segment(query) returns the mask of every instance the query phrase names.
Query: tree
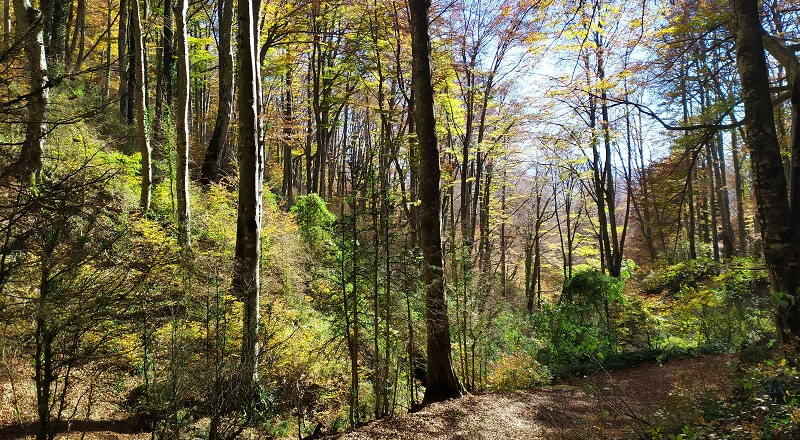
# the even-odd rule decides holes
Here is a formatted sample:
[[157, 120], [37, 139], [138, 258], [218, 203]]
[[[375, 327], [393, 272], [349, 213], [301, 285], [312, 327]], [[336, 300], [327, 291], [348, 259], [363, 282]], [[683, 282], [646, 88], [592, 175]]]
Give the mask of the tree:
[[17, 22], [16, 27], [16, 37], [22, 41], [25, 55], [28, 61], [30, 98], [28, 100], [28, 113], [23, 144], [19, 161], [21, 175], [34, 176], [36, 180], [40, 180], [40, 174], [42, 167], [42, 157], [44, 153], [45, 123], [44, 125], [48, 99], [47, 78], [47, 63], [43, 41], [41, 12], [33, 8], [29, 0], [14, 0], [14, 9]]
[[176, 144], [177, 162], [176, 176], [178, 220], [178, 240], [180, 244], [187, 248], [191, 247], [190, 232], [189, 172], [188, 164], [189, 160], [189, 126], [188, 122], [189, 114], [189, 55], [186, 26], [188, 7], [188, 0], [179, 0], [175, 5], [175, 11], [177, 27], [177, 49], [178, 53], [177, 72], [177, 99], [178, 103], [176, 115], [176, 126], [177, 140]]
[[233, 292], [244, 303], [242, 352], [241, 357], [241, 377], [243, 389], [250, 410], [254, 402], [253, 396], [257, 386], [259, 308], [260, 280], [260, 244], [262, 204], [263, 168], [263, 155], [259, 146], [256, 73], [258, 67], [255, 50], [255, 20], [252, 0], [238, 1], [237, 12], [238, 18], [237, 45], [238, 49], [239, 71], [237, 106], [239, 117], [238, 152], [239, 172], [239, 187]]
[[234, 85], [234, 61], [231, 40], [233, 24], [233, 0], [220, 0], [218, 7], [220, 20], [219, 53], [218, 69], [219, 73], [218, 106], [214, 127], [204, 159], [201, 171], [200, 181], [205, 184], [215, 182], [219, 179], [219, 170], [224, 153], [224, 149], [230, 124], [233, 107]]
[[418, 211], [420, 226], [420, 246], [423, 252], [423, 276], [426, 284], [425, 288], [427, 336], [427, 359], [428, 365], [426, 387], [422, 405], [461, 396], [461, 387], [453, 371], [450, 341], [450, 331], [444, 282], [440, 216], [441, 203], [439, 154], [436, 135], [431, 71], [429, 25], [428, 11], [430, 4], [429, 0], [409, 0], [411, 25], [413, 69], [412, 74], [412, 86], [414, 94], [414, 116], [419, 152], [420, 205]]
[[[799, 343], [800, 338], [800, 302], [797, 294], [800, 287], [800, 260], [798, 254], [797, 226], [791, 223], [791, 209], [800, 209], [796, 206], [790, 206], [786, 178], [784, 173], [770, 94], [769, 75], [764, 50], [757, 0], [731, 0], [736, 23], [736, 63], [741, 83], [741, 92], [745, 110], [744, 126], [746, 142], [750, 151], [754, 190], [759, 214], [760, 228], [764, 244], [764, 254], [769, 270], [772, 287], [778, 303], [777, 320], [785, 342]], [[790, 176], [796, 180], [800, 176]]]
[[133, 0], [131, 14], [131, 26], [134, 51], [135, 83], [134, 98], [136, 110], [136, 144], [141, 155], [141, 179], [140, 208], [144, 214], [150, 209], [152, 177], [152, 151], [150, 143], [147, 122], [147, 109], [146, 102], [144, 57], [145, 57], [140, 9], [140, 0]]
[[72, 3], [67, 0], [43, 0], [41, 6], [43, 14], [44, 36], [44, 43], [48, 64], [52, 66], [59, 66], [64, 60], [66, 51], [67, 31], [68, 22], [70, 18], [68, 15]]
[[162, 29], [160, 66], [158, 73], [156, 88], [156, 97], [154, 130], [156, 134], [160, 134], [163, 128], [164, 116], [169, 110], [172, 104], [173, 91], [172, 84], [172, 75], [175, 55], [173, 49], [173, 37], [171, 0], [163, 0]]
[[119, 28], [117, 36], [118, 52], [117, 67], [119, 74], [119, 103], [120, 117], [123, 121], [127, 121], [131, 110], [129, 107], [129, 75], [128, 68], [130, 55], [128, 51], [129, 43], [129, 32], [130, 24], [128, 0], [120, 0]]

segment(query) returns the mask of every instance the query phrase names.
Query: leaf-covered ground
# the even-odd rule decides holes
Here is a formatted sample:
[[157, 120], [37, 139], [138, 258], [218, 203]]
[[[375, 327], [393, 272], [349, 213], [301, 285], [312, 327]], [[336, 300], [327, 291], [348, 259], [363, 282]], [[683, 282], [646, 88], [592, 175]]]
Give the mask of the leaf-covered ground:
[[[690, 358], [672, 359], [661, 365], [650, 363], [616, 371], [596, 373], [586, 377], [573, 379], [547, 388], [525, 391], [473, 395], [432, 405], [418, 412], [369, 423], [352, 432], [326, 438], [344, 440], [400, 439], [404, 440], [443, 439], [483, 440], [496, 439], [567, 439], [624, 438], [648, 428], [650, 424], [682, 416], [681, 408], [695, 408], [702, 399], [727, 392], [730, 387], [730, 375], [735, 365], [732, 356], [708, 355]], [[102, 413], [106, 417], [80, 421], [70, 426], [70, 432], [62, 433], [58, 438], [107, 439], [121, 439], [130, 440], [148, 438], [149, 434], [132, 432], [130, 414], [110, 410]], [[32, 438], [36, 425], [15, 423], [0, 419], [0, 439]]]
[[652, 423], [668, 421], [672, 417], [680, 418], [682, 405], [693, 405], [711, 395], [727, 392], [734, 360], [731, 356], [703, 356], [669, 360], [662, 365], [648, 364], [607, 373], [597, 373], [587, 377], [574, 379], [560, 385], [538, 390], [474, 395], [432, 405], [419, 412], [370, 423], [350, 433], [337, 437], [341, 440], [394, 439], [412, 440], [433, 439], [566, 439], [625, 438], [647, 429]]

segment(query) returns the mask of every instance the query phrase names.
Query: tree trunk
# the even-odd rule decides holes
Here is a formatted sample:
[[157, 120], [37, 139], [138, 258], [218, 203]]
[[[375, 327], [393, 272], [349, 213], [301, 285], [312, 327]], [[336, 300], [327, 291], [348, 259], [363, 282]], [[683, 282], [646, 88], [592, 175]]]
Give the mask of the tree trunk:
[[175, 5], [175, 12], [177, 28], [177, 104], [175, 126], [177, 134], [176, 149], [176, 179], [178, 218], [178, 243], [187, 248], [191, 247], [190, 226], [190, 215], [188, 163], [189, 159], [189, 129], [188, 125], [189, 109], [189, 52], [186, 25], [188, 9], [188, 0], [178, 0]]
[[163, 0], [162, 30], [161, 43], [161, 68], [159, 69], [156, 88], [156, 98], [154, 130], [159, 137], [162, 133], [165, 116], [169, 111], [172, 104], [172, 73], [175, 56], [173, 49], [172, 6], [172, 0]]
[[2, 49], [4, 50], [11, 46], [11, 0], [4, 0], [3, 9], [4, 13], [3, 18], [3, 22], [2, 26], [3, 32], [3, 38]]
[[46, 55], [49, 66], [51, 70], [55, 67], [60, 67], [64, 60], [66, 49], [68, 11], [71, 0], [44, 0], [41, 6], [43, 10], [44, 42]]
[[253, 408], [257, 385], [260, 272], [259, 267], [260, 257], [261, 205], [263, 177], [263, 160], [258, 141], [258, 125], [256, 77], [255, 34], [256, 17], [254, 16], [252, 0], [240, 0], [237, 5], [238, 25], [237, 39], [238, 59], [240, 64], [237, 106], [239, 117], [238, 152], [239, 172], [239, 185], [235, 266], [233, 277], [233, 290], [235, 295], [244, 302], [242, 348], [240, 365], [243, 390], [248, 403], [249, 413]]
[[[285, 74], [285, 88], [283, 110], [284, 123], [282, 144], [283, 148], [283, 183], [282, 187], [287, 207], [293, 206], [293, 184], [292, 151], [293, 115], [292, 74], [291, 69]], [[345, 134], [347, 129], [345, 122]]]
[[748, 256], [747, 236], [744, 207], [744, 190], [743, 186], [740, 154], [737, 139], [736, 130], [732, 130], [731, 135], [731, 148], [734, 171], [735, 190], [736, 198], [736, 211], [738, 234], [738, 248], [740, 255]]
[[202, 183], [206, 184], [219, 181], [219, 171], [224, 154], [226, 141], [230, 124], [233, 107], [234, 85], [234, 61], [231, 41], [233, 22], [233, 0], [222, 0], [220, 13], [219, 68], [218, 107], [214, 127], [204, 159], [200, 179]]
[[45, 126], [44, 122], [48, 99], [47, 80], [47, 64], [43, 42], [41, 12], [33, 8], [29, 0], [14, 0], [14, 7], [16, 19], [16, 34], [19, 39], [23, 40], [24, 53], [27, 59], [30, 78], [29, 85], [31, 95], [27, 102], [28, 112], [24, 140], [19, 161], [20, 175], [39, 181], [44, 151]]
[[86, 4], [85, 0], [78, 0], [76, 12], [75, 28], [71, 45], [70, 53], [74, 53], [74, 48], [77, 44], [78, 51], [75, 63], [74, 71], [78, 72], [81, 68], [84, 56], [85, 48], [86, 26]]
[[713, 147], [708, 143], [705, 145], [706, 159], [707, 188], [709, 200], [710, 224], [710, 232], [713, 256], [714, 261], [720, 261], [719, 239], [718, 232], [718, 203], [716, 191], [715, 176], [714, 170], [715, 166], [711, 152]]
[[140, 9], [140, 0], [133, 0], [132, 7], [131, 27], [134, 46], [136, 87], [134, 91], [134, 98], [136, 110], [136, 143], [141, 155], [141, 189], [140, 206], [143, 212], [147, 212], [150, 208], [152, 176], [152, 150], [150, 144], [146, 116], [147, 109], [145, 99], [146, 92], [145, 87], [144, 51], [142, 33]]
[[[695, 166], [696, 156], [691, 156], [689, 163], [689, 168], [687, 172], [687, 182], [686, 186], [687, 192], [686, 196], [688, 208], [687, 221], [687, 236], [689, 244], [689, 259], [693, 260], [697, 258], [696, 245], [696, 226], [694, 184]], [[687, 74], [685, 64], [685, 60], [682, 60], [681, 69], [681, 98], [683, 118], [684, 125], [688, 125], [689, 113], [686, 86], [686, 78]]]
[[128, 55], [127, 51], [129, 46], [128, 39], [129, 22], [128, 11], [128, 0], [120, 0], [119, 30], [118, 33], [118, 54], [119, 88], [119, 94], [120, 116], [124, 122], [128, 120], [129, 109], [128, 105], [129, 101], [128, 96], [130, 92], [128, 86], [129, 82], [128, 75]]
[[452, 368], [450, 333], [443, 270], [440, 215], [441, 206], [439, 153], [436, 136], [430, 58], [429, 21], [428, 16], [429, 0], [409, 0], [411, 22], [412, 50], [413, 67], [412, 78], [415, 100], [414, 115], [419, 148], [420, 166], [420, 203], [419, 210], [421, 231], [420, 242], [424, 257], [423, 269], [426, 291], [427, 355], [428, 359], [427, 382], [422, 405], [461, 396], [461, 387]]
[[728, 192], [724, 151], [724, 142], [722, 133], [720, 132], [717, 137], [717, 142], [716, 146], [710, 145], [714, 165], [713, 168], [715, 176], [715, 185], [717, 193], [717, 199], [719, 206], [719, 212], [722, 229], [722, 239], [724, 255], [726, 259], [730, 259], [736, 254], [735, 241], [731, 219], [730, 210], [730, 204]]
[[782, 164], [769, 88], [769, 76], [761, 34], [758, 4], [756, 0], [731, 0], [737, 22], [736, 43], [736, 62], [741, 82], [742, 96], [745, 109], [745, 138], [750, 151], [754, 190], [757, 204], [765, 257], [770, 274], [772, 287], [778, 297], [777, 320], [784, 342], [796, 342], [800, 335], [800, 303], [795, 299], [800, 280], [800, 261], [797, 257], [797, 243], [793, 242], [793, 226], [790, 221], [787, 184]]

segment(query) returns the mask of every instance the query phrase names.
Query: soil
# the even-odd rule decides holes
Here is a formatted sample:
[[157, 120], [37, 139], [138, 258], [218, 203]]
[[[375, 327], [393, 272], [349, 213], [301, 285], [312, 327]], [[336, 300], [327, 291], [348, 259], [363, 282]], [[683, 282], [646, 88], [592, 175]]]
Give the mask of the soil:
[[[648, 363], [625, 369], [597, 373], [584, 377], [570, 379], [549, 387], [524, 391], [476, 394], [431, 405], [418, 412], [368, 423], [351, 432], [323, 437], [330, 440], [448, 439], [457, 440], [520, 439], [607, 439], [626, 438], [642, 432], [655, 422], [663, 423], [673, 417], [677, 420], [710, 396], [720, 396], [730, 389], [731, 375], [735, 366], [735, 357], [722, 355], [702, 356], [669, 360], [662, 364]], [[106, 411], [99, 411], [90, 418], [59, 427], [60, 435], [56, 438], [137, 440], [151, 437], [148, 433], [135, 432], [132, 428], [135, 424], [130, 415], [106, 405]], [[33, 414], [24, 414], [26, 421], [20, 422], [20, 414], [12, 418], [9, 410], [0, 410], [0, 439], [25, 439], [34, 437], [36, 426], [31, 422]], [[8, 382], [0, 384], [1, 402], [8, 403]]]
[[329, 437], [344, 440], [367, 440], [400, 439], [404, 440], [441, 439], [464, 440], [515, 439], [605, 439], [626, 438], [645, 431], [652, 423], [669, 421], [670, 417], [681, 417], [673, 412], [683, 407], [696, 405], [703, 399], [725, 393], [729, 389], [734, 360], [731, 356], [708, 355], [691, 358], [673, 359], [662, 364], [650, 363], [617, 371], [597, 373], [587, 377], [571, 379], [553, 387], [526, 391], [474, 395], [434, 404], [418, 412], [372, 422], [350, 433]]

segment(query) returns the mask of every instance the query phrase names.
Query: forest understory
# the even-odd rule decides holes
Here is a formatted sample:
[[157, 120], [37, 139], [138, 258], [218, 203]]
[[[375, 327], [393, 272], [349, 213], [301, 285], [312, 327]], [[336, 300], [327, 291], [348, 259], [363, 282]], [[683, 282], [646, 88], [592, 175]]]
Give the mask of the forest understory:
[[800, 432], [800, 0], [76, 0], [0, 0], [0, 438], [73, 439], [538, 439], [798, 440]]
[[[686, 422], [685, 408], [697, 408], [703, 401], [723, 398], [732, 392], [732, 378], [739, 362], [731, 355], [702, 355], [695, 357], [669, 359], [662, 363], [649, 362], [617, 370], [595, 372], [584, 377], [565, 380], [551, 386], [528, 390], [476, 394], [435, 404], [417, 412], [368, 423], [347, 434], [310, 436], [305, 438], [354, 440], [387, 439], [580, 439], [603, 438], [614, 439], [635, 438], [657, 424]], [[122, 402], [104, 401], [112, 396], [98, 397], [98, 407], [88, 419], [77, 418], [68, 429], [64, 426], [60, 438], [109, 439], [150, 439], [150, 433], [137, 432], [135, 414], [113, 409]], [[16, 439], [35, 438], [36, 423], [20, 424], [14, 422], [10, 410], [2, 413], [0, 438]], [[34, 400], [31, 394], [19, 397], [18, 405], [27, 406], [25, 400]], [[10, 385], [6, 376], [3, 387], [6, 392]], [[28, 414], [20, 417], [29, 419], [34, 415]]]

